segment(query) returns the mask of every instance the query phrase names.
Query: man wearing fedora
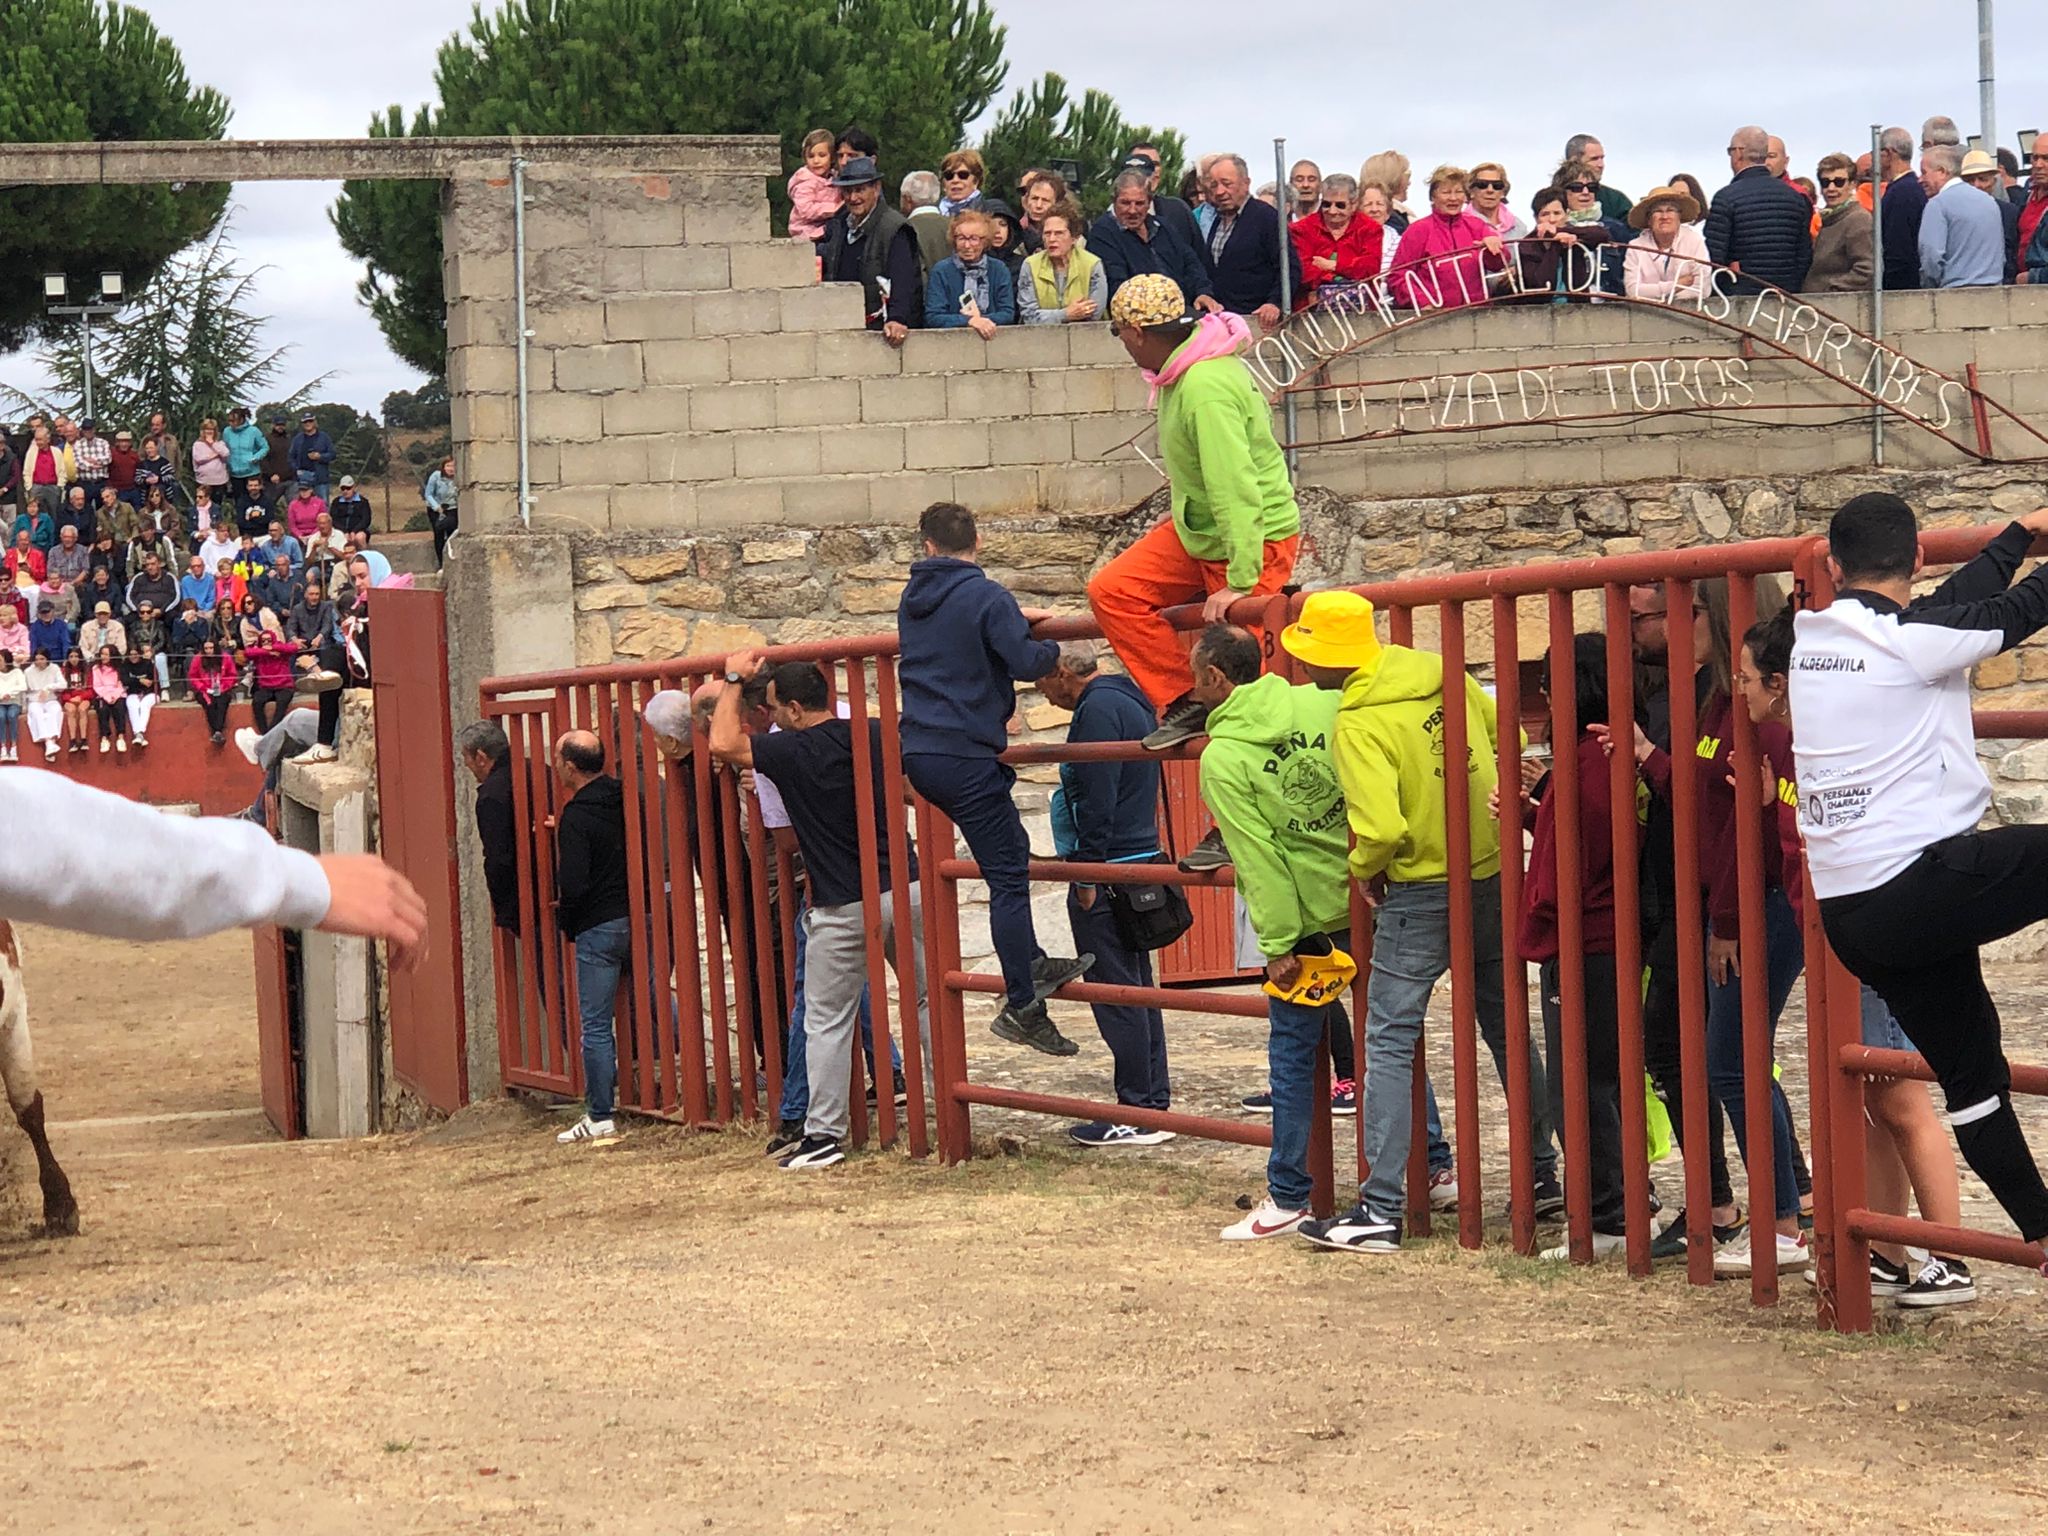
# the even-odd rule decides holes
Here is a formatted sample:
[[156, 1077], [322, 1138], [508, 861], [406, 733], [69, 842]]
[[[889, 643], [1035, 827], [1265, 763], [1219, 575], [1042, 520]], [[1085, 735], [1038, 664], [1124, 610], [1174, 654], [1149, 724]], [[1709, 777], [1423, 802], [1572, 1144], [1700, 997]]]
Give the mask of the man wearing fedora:
[[2004, 197], [2003, 174], [1999, 161], [1981, 150], [1972, 150], [1964, 156], [1959, 173], [1963, 181], [1983, 192], [1994, 200], [2003, 219], [2005, 250], [2004, 284], [2014, 284], [2018, 273], [2020, 206], [2018, 199]]
[[[1397, 1252], [1403, 1236], [1404, 1181], [1411, 1135], [1413, 1059], [1432, 991], [1452, 963], [1445, 783], [1445, 678], [1440, 657], [1378, 641], [1371, 603], [1353, 592], [1314, 592], [1281, 638], [1318, 688], [1341, 693], [1331, 750], [1353, 834], [1348, 869], [1360, 885], [1379, 892], [1367, 1003], [1364, 1148], [1370, 1171], [1354, 1207], [1328, 1220], [1305, 1220], [1297, 1230], [1317, 1245], [1356, 1252]], [[1463, 678], [1470, 866], [1458, 875], [1471, 889], [1477, 1021], [1504, 1085], [1509, 1032], [1501, 970], [1500, 841], [1487, 801], [1496, 784], [1497, 721], [1492, 698], [1468, 675]], [[1551, 1216], [1563, 1210], [1544, 1074], [1524, 1017], [1516, 1022], [1514, 1048], [1527, 1051], [1536, 1211]]]
[[847, 161], [830, 183], [845, 194], [845, 205], [828, 221], [821, 245], [822, 278], [829, 282], [858, 282], [862, 285], [868, 329], [879, 330], [892, 346], [901, 346], [923, 313], [921, 266], [916, 234], [903, 214], [882, 199], [881, 176], [873, 156], [857, 155]]
[[[1951, 145], [1935, 145], [1922, 151], [1919, 179], [1928, 199], [1918, 235], [1922, 286], [1929, 289], [2000, 285], [2005, 279], [2006, 224], [1992, 195], [1961, 178], [1965, 162], [1962, 151]], [[1995, 173], [1995, 163], [1981, 155]]]

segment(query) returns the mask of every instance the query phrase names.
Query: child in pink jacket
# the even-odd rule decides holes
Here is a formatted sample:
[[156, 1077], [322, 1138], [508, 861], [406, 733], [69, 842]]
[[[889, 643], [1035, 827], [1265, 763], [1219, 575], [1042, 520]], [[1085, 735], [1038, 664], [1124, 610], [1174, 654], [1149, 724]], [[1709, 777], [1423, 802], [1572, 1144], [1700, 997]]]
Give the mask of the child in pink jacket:
[[816, 241], [823, 238], [826, 222], [841, 208], [842, 194], [830, 184], [835, 137], [830, 130], [818, 129], [806, 134], [802, 146], [804, 162], [789, 178], [787, 188], [791, 203], [789, 232], [792, 239]]

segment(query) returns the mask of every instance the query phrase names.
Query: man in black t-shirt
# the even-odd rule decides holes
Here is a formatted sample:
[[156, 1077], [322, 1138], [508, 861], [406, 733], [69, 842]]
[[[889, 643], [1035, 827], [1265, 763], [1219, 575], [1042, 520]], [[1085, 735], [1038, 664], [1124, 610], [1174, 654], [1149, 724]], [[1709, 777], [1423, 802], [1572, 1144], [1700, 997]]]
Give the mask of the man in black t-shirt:
[[[736, 769], [752, 768], [775, 781], [808, 872], [810, 909], [804, 923], [806, 983], [805, 1046], [811, 1090], [804, 1137], [779, 1164], [790, 1170], [822, 1169], [843, 1161], [856, 1015], [867, 975], [860, 835], [852, 722], [837, 718], [824, 673], [813, 662], [785, 663], [772, 670], [768, 698], [777, 733], [749, 736], [742, 717], [742, 688], [760, 669], [759, 657], [748, 651], [728, 656], [726, 679], [711, 716], [710, 751]], [[873, 802], [872, 839], [878, 861], [883, 953], [895, 966], [894, 909], [888, 835], [889, 816], [903, 814], [881, 784], [882, 739], [879, 721], [866, 720]], [[906, 842], [915, 975], [898, 981], [916, 988], [920, 1034], [930, 1055], [915, 852]]]

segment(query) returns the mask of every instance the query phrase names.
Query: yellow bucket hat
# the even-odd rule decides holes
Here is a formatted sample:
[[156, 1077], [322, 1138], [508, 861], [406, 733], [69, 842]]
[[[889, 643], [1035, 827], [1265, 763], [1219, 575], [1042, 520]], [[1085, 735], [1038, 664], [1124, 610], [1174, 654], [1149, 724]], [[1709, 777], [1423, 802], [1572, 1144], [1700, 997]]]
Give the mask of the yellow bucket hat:
[[1331, 1003], [1341, 996], [1357, 975], [1358, 967], [1351, 954], [1333, 948], [1329, 953], [1320, 955], [1300, 955], [1301, 969], [1294, 986], [1283, 990], [1270, 980], [1264, 982], [1263, 989], [1267, 995], [1302, 1006], [1315, 1007]]
[[1166, 324], [1185, 318], [1186, 302], [1178, 282], [1162, 273], [1145, 273], [1133, 276], [1120, 285], [1111, 300], [1109, 318], [1113, 324], [1146, 327]]
[[1298, 621], [1284, 629], [1281, 639], [1286, 651], [1308, 665], [1356, 670], [1374, 664], [1382, 649], [1374, 627], [1374, 610], [1368, 599], [1349, 591], [1322, 591], [1308, 595]]

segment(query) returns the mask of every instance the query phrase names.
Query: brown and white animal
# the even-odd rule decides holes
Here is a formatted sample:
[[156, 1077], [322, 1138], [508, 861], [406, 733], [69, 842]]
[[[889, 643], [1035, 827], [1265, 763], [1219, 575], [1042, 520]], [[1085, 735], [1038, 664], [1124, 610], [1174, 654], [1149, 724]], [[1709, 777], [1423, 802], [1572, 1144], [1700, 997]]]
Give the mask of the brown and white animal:
[[55, 1159], [46, 1130], [44, 1101], [35, 1073], [28, 1024], [28, 1006], [17, 937], [11, 923], [0, 918], [0, 1080], [4, 1080], [7, 1097], [35, 1152], [42, 1195], [45, 1232], [54, 1235], [72, 1235], [78, 1232], [78, 1209], [69, 1182]]

